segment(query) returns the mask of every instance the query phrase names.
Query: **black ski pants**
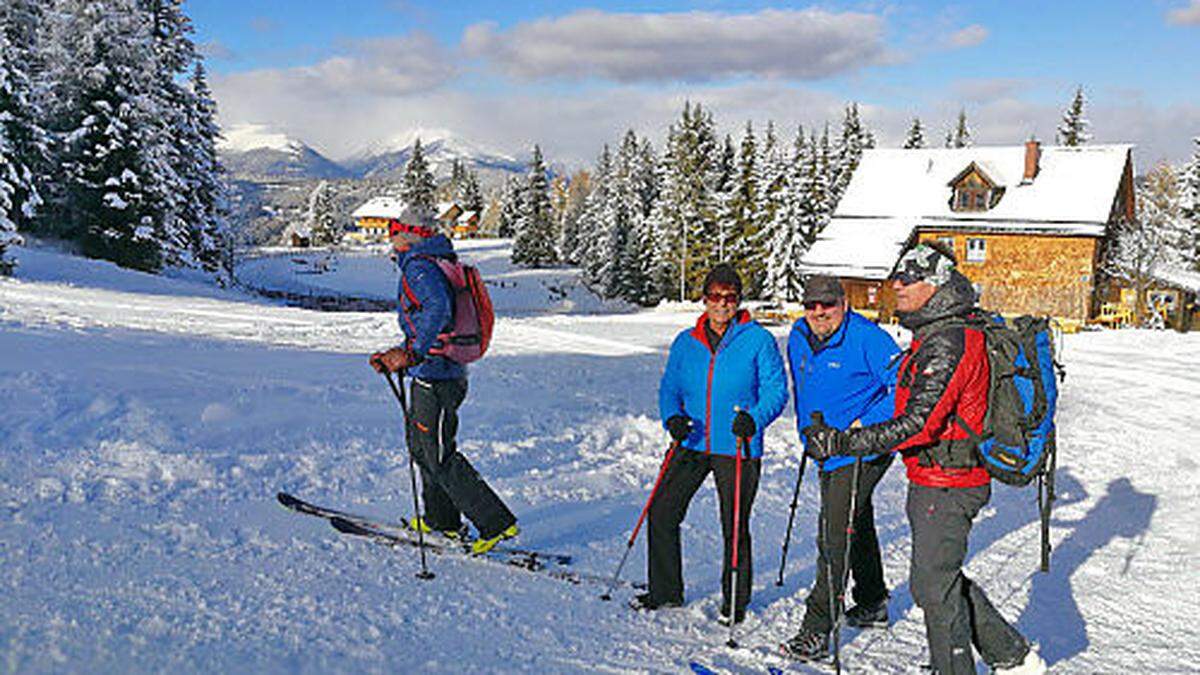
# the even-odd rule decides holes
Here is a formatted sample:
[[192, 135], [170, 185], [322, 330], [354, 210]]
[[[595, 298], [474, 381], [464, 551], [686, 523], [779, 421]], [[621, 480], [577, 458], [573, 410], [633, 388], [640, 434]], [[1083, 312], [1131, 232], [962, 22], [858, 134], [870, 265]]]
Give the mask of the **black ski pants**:
[[[649, 510], [648, 522], [648, 582], [650, 598], [656, 603], [673, 602], [682, 604], [684, 595], [680, 534], [680, 526], [686, 515], [691, 500], [710, 472], [715, 476], [724, 542], [722, 585], [723, 607], [728, 607], [732, 560], [733, 510], [736, 460], [733, 456], [713, 455], [681, 448], [675, 453]], [[743, 459], [739, 533], [737, 609], [743, 612], [750, 599], [752, 584], [750, 513], [757, 490], [761, 467], [761, 459]]]
[[1008, 666], [1020, 663], [1029, 651], [1028, 642], [995, 609], [979, 586], [963, 574], [962, 569], [973, 519], [990, 498], [990, 485], [971, 488], [935, 488], [909, 484], [907, 511], [912, 533], [910, 587], [914, 601], [923, 611], [933, 670], [940, 675], [974, 675], [976, 671], [972, 644], [987, 664], [994, 666]]
[[[840, 600], [843, 596], [842, 582], [846, 578], [844, 566], [847, 541], [847, 524], [851, 512], [850, 497], [854, 466], [849, 465], [830, 472], [820, 472], [820, 513], [818, 522], [816, 574], [814, 584], [806, 600], [806, 613], [801, 627], [806, 631], [829, 633], [833, 625], [830, 603], [830, 573], [832, 569], [833, 596], [838, 604], [836, 611], [842, 611]], [[873, 491], [892, 463], [893, 455], [889, 453], [874, 460], [862, 463], [856, 500], [858, 508], [853, 509], [853, 534], [850, 538], [850, 570], [855, 580], [852, 594], [855, 604], [873, 605], [888, 598], [874, 520]]]
[[427, 525], [437, 530], [453, 530], [461, 527], [461, 517], [464, 513], [477, 529], [481, 538], [492, 538], [516, 522], [516, 518], [463, 455], [457, 451], [456, 436], [459, 421], [457, 411], [465, 398], [468, 386], [466, 379], [448, 380], [426, 380], [413, 378], [407, 435], [409, 446], [421, 471], [424, 518]]

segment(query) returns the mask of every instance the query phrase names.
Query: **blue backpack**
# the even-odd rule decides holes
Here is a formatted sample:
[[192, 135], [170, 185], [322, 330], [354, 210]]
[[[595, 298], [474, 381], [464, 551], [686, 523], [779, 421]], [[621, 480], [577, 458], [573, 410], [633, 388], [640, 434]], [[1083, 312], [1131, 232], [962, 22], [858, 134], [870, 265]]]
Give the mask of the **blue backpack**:
[[1037, 479], [1043, 533], [1042, 569], [1047, 572], [1049, 564], [1049, 515], [1054, 496], [1054, 471], [1056, 463], [1056, 437], [1054, 420], [1058, 395], [1058, 380], [1065, 376], [1061, 364], [1055, 359], [1054, 338], [1049, 318], [1024, 316], [1007, 321], [998, 314], [980, 312], [968, 319], [968, 326], [983, 332], [989, 367], [988, 405], [981, 432], [977, 435], [957, 415], [954, 420], [971, 436], [980, 462], [993, 478], [1009, 485], [1025, 486]]

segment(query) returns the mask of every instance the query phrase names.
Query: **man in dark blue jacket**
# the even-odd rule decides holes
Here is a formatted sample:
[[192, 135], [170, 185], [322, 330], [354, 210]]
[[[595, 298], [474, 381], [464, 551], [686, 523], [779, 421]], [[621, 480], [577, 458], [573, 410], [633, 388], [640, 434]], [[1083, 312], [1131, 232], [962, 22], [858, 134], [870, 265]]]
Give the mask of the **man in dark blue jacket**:
[[[683, 605], [680, 526], [692, 498], [710, 472], [714, 474], [725, 542], [721, 614], [728, 620], [742, 621], [752, 586], [751, 546], [749, 517], [760, 475], [764, 431], [786, 405], [788, 393], [783, 363], [773, 336], [739, 308], [743, 283], [731, 266], [722, 264], [711, 270], [704, 283], [705, 311], [693, 328], [682, 331], [673, 342], [659, 389], [660, 414], [665, 427], [679, 446], [663, 476], [662, 482], [649, 511], [648, 548], [648, 592], [634, 598], [633, 607], [646, 610]], [[733, 540], [734, 488], [739, 437], [749, 439], [748, 453], [744, 450], [737, 539], [739, 566], [736, 612], [729, 612]]]
[[[839, 279], [817, 275], [809, 279], [804, 292], [804, 316], [794, 324], [788, 343], [788, 358], [794, 384], [796, 419], [799, 430], [811, 424], [811, 413], [820, 411], [829, 425], [839, 429], [872, 424], [890, 419], [894, 411], [894, 393], [899, 349], [891, 337], [871, 321], [850, 310]], [[879, 454], [863, 458], [856, 508], [850, 506], [853, 457], [831, 457], [820, 462], [820, 491], [821, 497], [815, 582], [806, 599], [806, 611], [800, 631], [783, 647], [790, 656], [802, 660], [822, 659], [828, 652], [828, 637], [835, 621], [831, 614], [830, 587], [834, 598], [842, 598], [847, 522], [853, 509], [854, 534], [851, 538], [849, 560], [855, 583], [852, 594], [856, 605], [846, 613], [846, 622], [857, 627], [887, 626], [887, 594], [874, 522], [872, 492], [892, 462], [892, 455], [884, 447]]]
[[466, 366], [439, 354], [440, 336], [452, 328], [453, 290], [434, 258], [457, 259], [449, 238], [435, 232], [430, 218], [410, 209], [389, 225], [389, 238], [396, 253], [400, 277], [398, 295], [399, 323], [406, 340], [403, 345], [371, 355], [371, 363], [378, 371], [407, 372], [412, 378], [407, 434], [409, 446], [421, 470], [424, 515], [411, 521], [413, 526], [457, 537], [462, 527], [461, 517], [464, 513], [478, 529], [478, 538], [472, 546], [477, 553], [487, 552], [501, 540], [517, 536], [516, 518], [456, 447], [459, 408], [468, 390]]

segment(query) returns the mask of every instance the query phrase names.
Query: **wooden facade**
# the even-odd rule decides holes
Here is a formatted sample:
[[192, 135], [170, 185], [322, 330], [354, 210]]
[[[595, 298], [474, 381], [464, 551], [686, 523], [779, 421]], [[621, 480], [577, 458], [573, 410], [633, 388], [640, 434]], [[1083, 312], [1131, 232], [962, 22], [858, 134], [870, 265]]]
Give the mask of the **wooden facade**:
[[364, 241], [386, 241], [388, 237], [388, 230], [390, 219], [381, 217], [358, 217], [355, 222], [359, 237]]

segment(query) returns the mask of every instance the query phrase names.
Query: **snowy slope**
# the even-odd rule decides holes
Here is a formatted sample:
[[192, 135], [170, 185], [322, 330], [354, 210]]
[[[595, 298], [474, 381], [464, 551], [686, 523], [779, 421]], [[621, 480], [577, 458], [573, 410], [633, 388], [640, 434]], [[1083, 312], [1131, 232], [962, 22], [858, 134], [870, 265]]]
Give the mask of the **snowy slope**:
[[[794, 420], [787, 416], [770, 428], [765, 468], [753, 522], [757, 588], [740, 652], [724, 649], [725, 629], [716, 626], [720, 540], [713, 489], [702, 488], [684, 525], [688, 607], [640, 616], [598, 597], [600, 588], [568, 585], [517, 571], [434, 557], [435, 581], [418, 581], [413, 551], [388, 549], [338, 535], [322, 522], [285, 512], [272, 501], [277, 489], [387, 518], [408, 512], [407, 468], [395, 405], [363, 355], [395, 340], [394, 316], [386, 314], [324, 314], [273, 306], [167, 279], [157, 290], [133, 273], [87, 271], [0, 281], [0, 566], [0, 646], [7, 670], [19, 672], [598, 672], [684, 672], [691, 657], [732, 672], [758, 672], [779, 662], [763, 652], [795, 630], [813, 573], [816, 488], [806, 480], [784, 588], [773, 584], [796, 464]], [[1131, 331], [1068, 336], [1065, 355], [1069, 371], [1060, 414], [1060, 491], [1051, 574], [1036, 574], [1038, 527], [1033, 492], [998, 487], [972, 538], [970, 571], [1060, 673], [1190, 672], [1200, 654], [1193, 608], [1200, 558], [1194, 410], [1200, 391], [1199, 336]], [[500, 317], [495, 352], [472, 368], [471, 392], [463, 409], [462, 448], [522, 518], [522, 544], [573, 553], [581, 570], [607, 575], [615, 566], [662, 457], [666, 438], [654, 418], [656, 384], [673, 334], [693, 320], [690, 313], [671, 311], [581, 315], [558, 308]], [[846, 633], [844, 660], [851, 672], [915, 673], [923, 657], [923, 630], [905, 583], [909, 538], [903, 514], [904, 477], [894, 468], [877, 492], [876, 507], [896, 623], [890, 632]], [[644, 577], [644, 542], [639, 542], [625, 576]], [[475, 252], [503, 276], [500, 253]]]
[[223, 136], [218, 147], [224, 165], [233, 176], [248, 178], [344, 178], [350, 176], [350, 172], [306, 144], [262, 125], [242, 124], [223, 131]]

